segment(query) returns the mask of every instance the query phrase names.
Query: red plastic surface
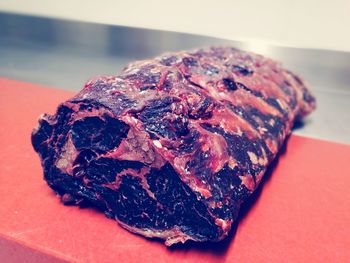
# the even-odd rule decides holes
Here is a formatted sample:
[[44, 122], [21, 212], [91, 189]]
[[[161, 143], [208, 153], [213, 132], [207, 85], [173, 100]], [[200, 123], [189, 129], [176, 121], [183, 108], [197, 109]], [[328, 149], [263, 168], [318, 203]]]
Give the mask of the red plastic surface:
[[159, 242], [146, 239], [130, 233], [119, 226], [115, 221], [108, 219], [101, 213], [89, 208], [68, 207], [63, 205], [43, 180], [39, 158], [32, 148], [30, 141], [31, 130], [36, 126], [39, 115], [44, 112], [53, 113], [59, 103], [72, 96], [71, 92], [5, 79], [0, 79], [0, 241], [0, 262], [41, 262], [66, 260], [77, 262], [144, 262], [152, 261], [163, 262], [233, 262], [350, 262], [350, 146], [291, 135], [285, 152], [281, 155], [275, 168], [264, 184], [262, 191], [258, 194], [255, 201], [242, 218], [234, 235], [217, 244], [190, 244], [169, 249]]

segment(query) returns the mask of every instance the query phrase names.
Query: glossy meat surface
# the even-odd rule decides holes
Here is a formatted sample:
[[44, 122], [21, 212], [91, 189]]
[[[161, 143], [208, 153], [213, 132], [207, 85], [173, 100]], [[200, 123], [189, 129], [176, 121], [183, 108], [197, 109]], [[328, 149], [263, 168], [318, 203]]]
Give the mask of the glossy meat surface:
[[214, 47], [187, 52], [166, 54], [152, 60], [138, 61], [127, 66], [120, 75], [99, 77], [92, 80], [73, 98], [59, 106], [56, 114], [52, 116], [45, 114], [39, 119], [39, 127], [32, 133], [32, 144], [41, 157], [46, 181], [61, 197], [65, 204], [87, 204], [97, 206], [110, 217], [114, 217], [122, 226], [131, 231], [149, 237], [158, 237], [164, 239], [167, 245], [188, 240], [203, 241], [218, 241], [226, 236], [237, 216], [240, 206], [258, 186], [269, 164], [274, 159], [296, 120], [302, 118], [315, 108], [315, 100], [299, 77], [284, 69], [276, 62], [258, 55], [227, 47]]

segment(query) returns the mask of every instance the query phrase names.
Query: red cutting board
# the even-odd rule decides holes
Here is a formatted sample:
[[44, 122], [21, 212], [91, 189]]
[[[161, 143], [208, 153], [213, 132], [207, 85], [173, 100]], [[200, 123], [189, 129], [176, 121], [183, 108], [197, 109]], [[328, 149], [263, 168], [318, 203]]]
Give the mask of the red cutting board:
[[58, 103], [72, 96], [71, 92], [0, 78], [0, 200], [0, 262], [59, 262], [63, 260], [78, 262], [175, 262], [186, 262], [350, 262], [350, 146], [292, 135], [271, 176], [265, 181], [264, 186], [246, 212], [242, 215], [236, 233], [222, 242], [213, 244], [189, 244], [169, 249], [157, 241], [152, 241], [130, 233], [102, 214], [92, 209], [64, 206], [42, 179], [42, 171], [38, 157], [31, 147], [30, 138], [31, 130], [36, 126], [39, 115], [44, 112], [53, 113]]

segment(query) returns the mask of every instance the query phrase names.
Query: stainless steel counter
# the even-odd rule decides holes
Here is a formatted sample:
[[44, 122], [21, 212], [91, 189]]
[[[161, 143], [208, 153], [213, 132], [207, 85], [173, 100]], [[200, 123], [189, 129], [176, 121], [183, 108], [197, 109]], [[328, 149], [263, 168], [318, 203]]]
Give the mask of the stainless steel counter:
[[0, 76], [42, 84], [69, 90], [78, 91], [87, 80], [95, 75], [117, 74], [125, 64], [134, 60], [152, 57], [163, 52], [195, 48], [203, 46], [228, 44], [240, 48], [257, 52], [281, 61], [285, 67], [302, 76], [307, 80], [316, 96], [318, 103], [317, 110], [305, 120], [305, 125], [294, 130], [296, 134], [350, 144], [350, 53], [324, 50], [299, 49], [282, 47], [263, 46], [252, 43], [244, 43], [188, 34], [88, 23], [10, 14], [0, 12]]

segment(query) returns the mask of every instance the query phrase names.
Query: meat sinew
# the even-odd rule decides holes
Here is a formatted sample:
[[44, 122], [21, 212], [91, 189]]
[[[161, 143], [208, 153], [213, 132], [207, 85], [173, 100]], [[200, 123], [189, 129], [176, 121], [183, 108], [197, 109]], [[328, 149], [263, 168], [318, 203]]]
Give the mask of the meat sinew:
[[99, 77], [88, 82], [77, 95], [59, 106], [55, 115], [44, 114], [39, 121], [39, 127], [33, 131], [32, 140], [34, 148], [41, 157], [45, 180], [65, 204], [91, 204], [102, 210], [109, 217], [115, 218], [124, 228], [147, 237], [157, 237], [165, 240], [166, 246], [187, 240], [202, 241], [218, 241], [225, 237], [236, 219], [241, 205], [259, 185], [268, 165], [274, 159], [295, 121], [309, 113], [315, 106], [315, 100], [299, 77], [284, 69], [276, 62], [258, 55], [227, 47], [213, 47], [194, 51], [166, 54], [151, 60], [139, 61], [127, 66], [120, 75]]

